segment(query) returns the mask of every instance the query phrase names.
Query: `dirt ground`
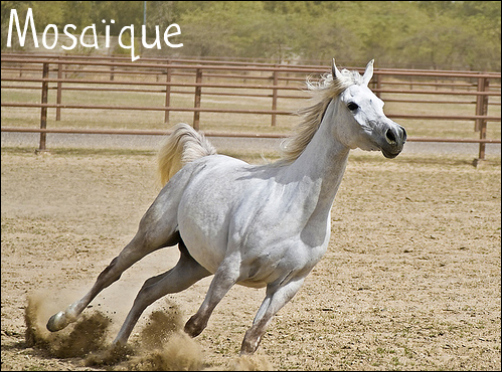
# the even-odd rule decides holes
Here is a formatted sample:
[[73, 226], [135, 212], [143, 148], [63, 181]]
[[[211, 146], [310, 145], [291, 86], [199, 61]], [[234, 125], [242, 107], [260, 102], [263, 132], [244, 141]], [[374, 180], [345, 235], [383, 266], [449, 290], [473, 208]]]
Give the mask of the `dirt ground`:
[[[1, 370], [86, 370], [159, 368], [154, 360], [163, 360], [162, 369], [231, 370], [501, 370], [501, 168], [500, 157], [491, 157], [478, 168], [472, 166], [471, 156], [406, 154], [390, 161], [377, 154], [353, 153], [332, 211], [332, 237], [328, 252], [308, 277], [302, 289], [274, 318], [255, 357], [242, 361], [238, 357], [241, 341], [264, 296], [264, 291], [235, 286], [217, 307], [203, 333], [192, 341], [176, 331], [162, 341], [165, 354], [157, 355], [153, 351], [159, 344], [149, 344], [147, 336], [165, 328], [178, 328], [197, 310], [203, 299], [211, 278], [203, 280], [184, 292], [164, 298], [148, 308], [134, 331], [131, 343], [136, 347], [117, 365], [90, 364], [89, 352], [81, 348], [73, 353], [62, 352], [72, 338], [49, 339], [42, 329], [48, 317], [82, 296], [100, 273], [134, 235], [140, 218], [158, 193], [154, 185], [155, 156], [153, 152], [137, 151], [60, 150], [36, 156], [32, 150], [3, 148], [1, 160]], [[102, 292], [85, 312], [90, 316], [79, 329], [90, 329], [100, 313], [111, 320], [98, 349], [102, 349], [114, 338], [144, 280], [170, 268], [178, 260], [177, 248], [169, 248], [151, 254], [123, 274], [122, 279]], [[259, 162], [260, 158], [251, 154], [236, 154], [247, 160]], [[73, 340], [85, 338], [84, 331], [72, 335]]]

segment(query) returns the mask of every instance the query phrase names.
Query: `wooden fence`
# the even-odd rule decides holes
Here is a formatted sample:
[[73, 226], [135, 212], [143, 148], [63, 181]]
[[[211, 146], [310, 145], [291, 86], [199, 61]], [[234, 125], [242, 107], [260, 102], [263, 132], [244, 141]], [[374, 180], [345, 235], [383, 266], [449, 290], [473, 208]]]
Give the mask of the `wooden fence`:
[[[8, 89], [41, 90], [41, 102], [1, 102], [2, 107], [27, 107], [40, 109], [40, 128], [2, 127], [2, 132], [40, 132], [39, 150], [45, 150], [47, 133], [133, 134], [140, 135], [165, 135], [169, 130], [142, 130], [85, 129], [71, 128], [47, 128], [47, 108], [56, 108], [55, 121], [61, 120], [62, 109], [164, 111], [164, 123], [169, 124], [171, 112], [193, 112], [193, 128], [199, 129], [201, 113], [257, 114], [270, 116], [270, 126], [275, 128], [278, 115], [293, 115], [292, 110], [278, 110], [278, 100], [306, 99], [301, 89], [306, 76], [326, 73], [330, 67], [284, 65], [257, 63], [171, 59], [144, 59], [130, 63], [129, 58], [1, 54], [2, 91]], [[409, 142], [458, 142], [479, 143], [479, 159], [485, 159], [485, 143], [501, 143], [500, 139], [487, 138], [487, 122], [501, 122], [500, 116], [488, 116], [488, 106], [500, 106], [500, 73], [486, 73], [461, 71], [405, 70], [375, 69], [371, 88], [379, 96], [386, 93], [385, 102], [439, 103], [474, 104], [475, 110], [472, 115], [451, 115], [387, 113], [388, 117], [393, 118], [444, 121], [473, 121], [474, 131], [479, 132], [479, 139], [439, 138], [422, 138], [410, 136]], [[63, 90], [119, 92], [145, 92], [165, 94], [164, 106], [125, 106], [86, 104], [63, 104]], [[241, 109], [201, 107], [202, 98], [208, 95], [270, 98], [270, 109]], [[279, 138], [285, 136], [280, 133], [250, 133], [204, 132], [208, 136]], [[172, 97], [180, 94], [194, 95], [193, 107], [173, 106]], [[439, 95], [454, 97], [471, 97], [465, 100], [441, 101], [434, 99], [402, 98], [403, 94], [424, 95], [428, 97]], [[56, 90], [56, 103], [48, 103], [49, 90]], [[174, 81], [175, 75], [184, 81]], [[395, 94], [395, 98], [387, 98], [391, 94]], [[234, 80], [238, 83], [227, 83]]]

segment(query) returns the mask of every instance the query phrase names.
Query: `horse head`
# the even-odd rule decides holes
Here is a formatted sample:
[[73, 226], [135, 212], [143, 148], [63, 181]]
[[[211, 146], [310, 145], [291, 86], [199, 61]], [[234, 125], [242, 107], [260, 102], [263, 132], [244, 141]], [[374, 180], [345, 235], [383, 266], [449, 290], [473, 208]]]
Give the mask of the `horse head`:
[[381, 151], [386, 158], [395, 158], [402, 150], [407, 137], [405, 129], [387, 117], [383, 111], [384, 102], [369, 89], [368, 85], [373, 75], [373, 59], [368, 63], [362, 76], [358, 73], [345, 70], [339, 71], [333, 58], [332, 71], [333, 84], [342, 84], [348, 85], [339, 95], [337, 113], [342, 120], [338, 120], [337, 131], [338, 139], [350, 148], [358, 148], [368, 151]]

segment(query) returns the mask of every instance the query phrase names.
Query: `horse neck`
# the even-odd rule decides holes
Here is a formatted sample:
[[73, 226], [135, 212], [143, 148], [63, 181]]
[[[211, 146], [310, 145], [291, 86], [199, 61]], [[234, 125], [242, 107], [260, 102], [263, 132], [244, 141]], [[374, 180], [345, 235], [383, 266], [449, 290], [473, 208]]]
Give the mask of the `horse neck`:
[[319, 199], [319, 204], [330, 210], [345, 171], [350, 148], [339, 141], [336, 136], [336, 126], [340, 124], [336, 120], [341, 120], [336, 114], [338, 105], [336, 101], [332, 101], [327, 108], [320, 126], [316, 133], [301, 155], [288, 167], [287, 173], [292, 176], [307, 178], [320, 186], [320, 190], [314, 191]]

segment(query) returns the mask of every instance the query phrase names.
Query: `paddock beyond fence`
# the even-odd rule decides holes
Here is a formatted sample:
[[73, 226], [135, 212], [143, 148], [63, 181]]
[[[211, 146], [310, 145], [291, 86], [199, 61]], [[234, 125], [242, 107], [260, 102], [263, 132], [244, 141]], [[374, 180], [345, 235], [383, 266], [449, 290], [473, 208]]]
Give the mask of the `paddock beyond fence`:
[[[286, 136], [278, 125], [278, 117], [293, 115], [299, 100], [309, 98], [302, 90], [306, 76], [319, 75], [329, 71], [329, 67], [237, 62], [170, 59], [145, 59], [135, 62], [127, 62], [127, 58], [105, 57], [29, 55], [15, 54], [1, 54], [2, 108], [28, 108], [40, 109], [40, 126], [36, 128], [21, 125], [4, 126], [7, 111], [2, 109], [2, 132], [31, 132], [40, 133], [39, 151], [46, 150], [46, 134], [51, 133], [131, 134], [140, 135], [163, 135], [167, 134], [172, 112], [193, 113], [193, 128], [200, 130], [201, 114], [221, 114], [270, 116], [270, 127], [252, 131], [232, 130], [203, 130], [207, 136], [280, 138]], [[479, 133], [478, 138], [420, 137], [411, 134], [407, 141], [414, 142], [438, 142], [479, 143], [479, 159], [485, 159], [485, 147], [487, 143], [501, 143], [500, 138], [490, 138], [487, 134], [488, 123], [500, 123], [500, 73], [487, 73], [462, 71], [407, 70], [375, 69], [371, 85], [372, 90], [386, 102], [394, 104], [403, 111], [387, 112], [387, 116], [394, 119], [421, 120], [433, 123], [439, 128], [444, 121], [473, 123], [473, 133]], [[74, 128], [48, 128], [48, 109], [55, 109], [55, 121], [61, 121], [65, 110], [99, 110], [108, 114], [118, 111], [150, 111], [163, 113], [165, 127], [157, 130], [132, 129]], [[162, 105], [152, 105], [153, 98], [148, 98], [146, 105], [105, 105], [93, 103], [63, 103], [64, 92], [73, 92], [106, 92], [108, 98], [121, 93], [146, 94], [164, 97]], [[245, 108], [216, 107], [211, 101], [211, 96], [245, 100]], [[429, 109], [407, 110], [403, 104], [439, 106], [440, 113], [451, 111], [447, 114], [429, 113]], [[28, 102], [22, 94], [7, 94], [20, 91], [40, 91], [41, 102]], [[189, 101], [178, 105], [173, 102], [173, 97], [194, 97]], [[50, 97], [55, 103], [49, 103], [49, 94], [51, 90], [56, 92], [56, 97]], [[361, 71], [365, 68], [348, 68]]]

